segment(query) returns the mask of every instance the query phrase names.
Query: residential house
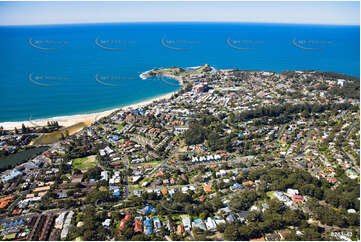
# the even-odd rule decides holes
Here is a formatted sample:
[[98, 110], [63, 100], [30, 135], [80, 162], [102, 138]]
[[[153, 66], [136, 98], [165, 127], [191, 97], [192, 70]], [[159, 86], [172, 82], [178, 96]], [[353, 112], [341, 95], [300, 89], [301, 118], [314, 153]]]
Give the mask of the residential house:
[[213, 218], [208, 217], [205, 224], [206, 224], [207, 229], [211, 231], [215, 231], [217, 226], [215, 220], [211, 219]]
[[206, 227], [203, 221], [201, 220], [203, 219], [198, 219], [200, 218], [193, 220], [192, 225], [193, 228], [196, 227], [200, 229], [205, 231], [206, 229]]
[[189, 216], [184, 216], [182, 219], [182, 224], [183, 222], [184, 229], [186, 232], [190, 232], [191, 228], [191, 221]]
[[143, 230], [143, 226], [142, 217], [137, 217], [135, 218], [134, 227], [134, 231], [135, 233], [140, 232], [140, 234]]
[[161, 228], [161, 223], [159, 219], [160, 218], [154, 218], [153, 220], [155, 232], [159, 232]]

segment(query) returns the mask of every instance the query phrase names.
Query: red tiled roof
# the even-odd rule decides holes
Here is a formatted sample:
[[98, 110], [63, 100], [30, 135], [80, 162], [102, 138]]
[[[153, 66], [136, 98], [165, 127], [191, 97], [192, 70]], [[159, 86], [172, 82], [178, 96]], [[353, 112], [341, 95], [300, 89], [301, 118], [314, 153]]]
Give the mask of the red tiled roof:
[[142, 232], [143, 225], [142, 221], [141, 221], [137, 219], [135, 219], [134, 228], [134, 232]]
[[209, 186], [208, 185], [204, 186], [204, 191], [207, 192], [211, 192], [212, 190], [213, 189]]
[[120, 227], [119, 225], [118, 232], [119, 232], [124, 228], [126, 221], [127, 221], [131, 220], [132, 216], [130, 215], [126, 215], [125, 218], [124, 217], [121, 221]]
[[162, 171], [158, 172], [156, 175], [157, 177], [162, 176], [164, 175]]
[[302, 196], [298, 195], [293, 195], [293, 197], [292, 197], [294, 201], [299, 203], [304, 201], [304, 198]]
[[180, 233], [184, 233], [185, 231], [183, 226], [182, 225], [178, 225], [177, 232]]
[[12, 211], [12, 215], [16, 215], [21, 213], [22, 211], [22, 209], [16, 209]]
[[253, 185], [255, 183], [252, 181], [245, 181], [247, 182], [243, 182], [242, 185], [245, 186]]
[[12, 195], [8, 196], [5, 197], [1, 198], [0, 197], [0, 202], [3, 202], [14, 198], [14, 196]]
[[251, 239], [250, 241], [265, 241], [264, 237], [260, 237], [262, 238]]
[[7, 201], [2, 201], [4, 202], [0, 202], [0, 208], [4, 208], [10, 203]]

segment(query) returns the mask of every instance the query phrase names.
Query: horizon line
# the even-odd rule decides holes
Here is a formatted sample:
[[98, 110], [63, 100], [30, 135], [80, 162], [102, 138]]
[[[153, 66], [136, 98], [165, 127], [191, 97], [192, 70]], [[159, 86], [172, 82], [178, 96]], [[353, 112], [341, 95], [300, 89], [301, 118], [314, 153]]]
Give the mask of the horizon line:
[[209, 23], [218, 24], [216, 23], [223, 24], [231, 23], [234, 24], [265, 24], [298, 25], [311, 25], [334, 26], [360, 26], [360, 23], [356, 24], [348, 24], [326, 23], [310, 23], [288, 22], [264, 22], [234, 21], [121, 21], [117, 22], [85, 22], [63, 23], [53, 23], [41, 24], [43, 23], [35, 24], [19, 24], [1, 25], [0, 23], [0, 27], [14, 27], [37, 26], [43, 26], [66, 25], [85, 25], [90, 24], [88, 25], [103, 24], [144, 24], [165, 23]]

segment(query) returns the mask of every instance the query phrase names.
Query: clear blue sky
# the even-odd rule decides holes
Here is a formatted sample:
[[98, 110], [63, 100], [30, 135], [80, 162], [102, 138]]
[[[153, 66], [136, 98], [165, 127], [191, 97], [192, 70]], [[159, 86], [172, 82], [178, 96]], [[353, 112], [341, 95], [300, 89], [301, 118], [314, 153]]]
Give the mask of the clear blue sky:
[[222, 22], [251, 22], [284, 23], [326, 24], [349, 25], [360, 25], [360, 2], [0, 2], [0, 25], [18, 25], [51, 24], [90, 23], [119, 22], [170, 22], [183, 21]]

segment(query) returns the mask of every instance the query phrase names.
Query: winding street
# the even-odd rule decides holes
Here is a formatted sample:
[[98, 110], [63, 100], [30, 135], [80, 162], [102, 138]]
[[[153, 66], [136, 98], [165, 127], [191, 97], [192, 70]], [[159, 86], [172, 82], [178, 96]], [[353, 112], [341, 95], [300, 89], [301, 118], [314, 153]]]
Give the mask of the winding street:
[[[354, 169], [356, 170], [359, 175], [360, 173], [360, 171], [356, 164], [354, 159], [351, 155], [344, 151], [342, 147], [340, 149], [343, 154], [350, 160], [352, 164]], [[352, 130], [355, 126], [355, 121], [354, 119], [350, 128], [345, 135], [343, 139], [345, 141], [347, 137], [348, 137]]]
[[355, 121], [354, 119], [350, 128], [347, 132], [345, 136], [344, 135], [344, 139], [345, 141], [347, 137], [348, 137], [355, 125]]

